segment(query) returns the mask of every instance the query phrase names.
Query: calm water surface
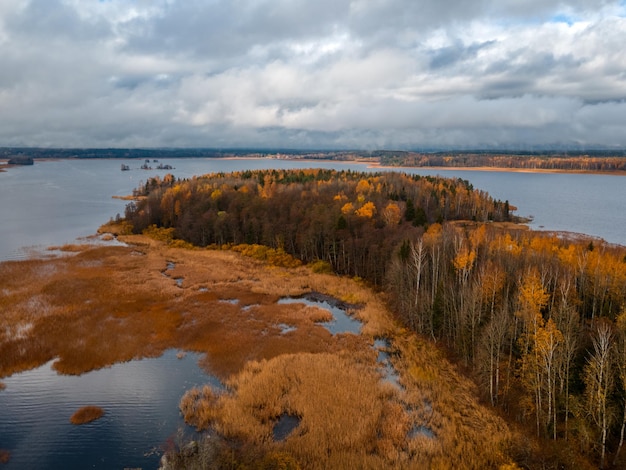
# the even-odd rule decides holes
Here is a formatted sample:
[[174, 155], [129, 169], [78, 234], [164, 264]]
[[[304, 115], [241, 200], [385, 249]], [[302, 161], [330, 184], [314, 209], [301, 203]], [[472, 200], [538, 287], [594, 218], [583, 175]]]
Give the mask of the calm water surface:
[[530, 227], [534, 229], [556, 231], [566, 231], [586, 234], [602, 238], [611, 243], [626, 245], [626, 212], [624, 208], [626, 201], [626, 177], [613, 175], [550, 173], [534, 173], [448, 170], [444, 171], [416, 171], [412, 169], [407, 171], [422, 174], [437, 174], [448, 177], [458, 177], [470, 181], [476, 189], [487, 191], [492, 196], [503, 201], [507, 200], [518, 208], [517, 215], [534, 217]]
[[[78, 376], [57, 375], [50, 364], [3, 379], [6, 389], [0, 393], [0, 448], [8, 449], [12, 454], [8, 464], [2, 466], [3, 470], [46, 469], [90, 469], [157, 468], [163, 449], [175, 439], [178, 429], [185, 429], [188, 434], [194, 432], [182, 422], [177, 405], [185, 391], [194, 386], [209, 383], [219, 387], [218, 380], [204, 373], [197, 365], [199, 355], [189, 354], [178, 360], [175, 350], [169, 350], [162, 357], [126, 362]], [[86, 405], [96, 405], [105, 409], [105, 415], [99, 420], [80, 426], [72, 425], [68, 419], [77, 409]]]
[[[65, 159], [56, 161], [36, 161], [34, 166], [18, 166], [0, 173], [0, 252], [0, 260], [27, 258], [32, 249], [44, 249], [49, 246], [71, 243], [79, 237], [84, 237], [94, 234], [99, 226], [118, 214], [123, 215], [127, 202], [112, 197], [128, 195], [149, 177], [171, 173], [180, 178], [209, 173], [266, 168], [301, 168], [320, 167], [342, 169], [356, 168], [360, 165], [326, 162], [315, 163], [266, 159], [174, 159], [161, 162], [173, 165], [175, 170], [140, 170], [143, 160], [77, 160]], [[122, 162], [131, 166], [131, 171], [120, 171]], [[153, 167], [159, 163], [150, 163]]]

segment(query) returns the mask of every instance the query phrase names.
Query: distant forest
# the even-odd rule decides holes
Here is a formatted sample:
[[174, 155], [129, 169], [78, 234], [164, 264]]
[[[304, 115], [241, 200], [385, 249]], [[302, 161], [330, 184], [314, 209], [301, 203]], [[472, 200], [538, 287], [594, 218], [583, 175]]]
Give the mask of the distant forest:
[[614, 153], [600, 151], [585, 153], [544, 154], [540, 153], [515, 154], [499, 153], [419, 153], [408, 152], [378, 151], [371, 154], [379, 159], [379, 163], [385, 166], [412, 167], [451, 167], [455, 168], [474, 167], [502, 168], [536, 170], [549, 170], [603, 172], [626, 171], [626, 155], [622, 152]]
[[27, 157], [40, 159], [51, 158], [67, 158], [90, 159], [98, 158], [141, 159], [188, 158], [211, 158], [246, 157], [250, 158], [261, 157], [272, 157], [347, 160], [352, 160], [356, 158], [365, 158], [367, 153], [350, 151], [320, 151], [285, 149], [262, 149], [246, 148], [232, 149], [206, 148], [132, 148], [128, 149], [118, 148], [94, 148], [90, 149], [68, 148], [0, 148], [0, 159], [7, 159], [19, 157]]
[[135, 232], [167, 232], [176, 241], [220, 249], [243, 244], [262, 245], [290, 254], [318, 268], [361, 278], [383, 293], [400, 320], [410, 329], [446, 347], [477, 384], [484, 399], [547, 444], [556, 453], [547, 468], [577, 468], [576, 459], [584, 459], [602, 467], [610, 463], [624, 464], [622, 449], [626, 420], [626, 248], [588, 239], [579, 239], [510, 227], [509, 205], [473, 188], [467, 181], [390, 173], [337, 172], [330, 170], [286, 171], [268, 170], [209, 175], [180, 181], [172, 176], [150, 179], [136, 191], [137, 200], [126, 207], [125, 219]]
[[228, 157], [309, 159], [347, 161], [362, 160], [387, 166], [408, 167], [451, 167], [455, 168], [474, 167], [507, 168], [513, 169], [605, 172], [626, 171], [626, 150], [550, 151], [523, 152], [517, 151], [477, 151], [427, 152], [380, 150], [373, 151], [353, 150], [331, 150], [258, 149], [250, 148], [231, 149], [201, 148], [146, 148], [120, 149], [116, 148], [102, 149], [4, 148], [0, 148], [0, 159], [23, 158], [78, 158], [82, 159], [97, 158], [150, 159], [183, 158], [224, 158]]

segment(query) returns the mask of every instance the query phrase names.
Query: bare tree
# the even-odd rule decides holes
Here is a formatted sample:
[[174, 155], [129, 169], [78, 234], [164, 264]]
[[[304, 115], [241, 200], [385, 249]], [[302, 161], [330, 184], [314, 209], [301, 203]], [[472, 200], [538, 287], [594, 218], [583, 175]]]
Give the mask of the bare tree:
[[598, 430], [599, 434], [601, 452], [600, 461], [600, 468], [604, 468], [606, 452], [606, 444], [608, 432], [614, 417], [610, 404], [609, 398], [614, 386], [613, 354], [614, 346], [614, 337], [612, 325], [607, 319], [600, 319], [594, 322], [591, 338], [593, 349], [587, 360], [587, 364], [584, 369], [585, 395], [588, 414]]
[[618, 317], [616, 322], [617, 328], [617, 365], [619, 381], [622, 392], [622, 412], [622, 423], [620, 433], [620, 439], [613, 462], [614, 467], [616, 464], [623, 444], [626, 425], [626, 309], [622, 308], [622, 312]]

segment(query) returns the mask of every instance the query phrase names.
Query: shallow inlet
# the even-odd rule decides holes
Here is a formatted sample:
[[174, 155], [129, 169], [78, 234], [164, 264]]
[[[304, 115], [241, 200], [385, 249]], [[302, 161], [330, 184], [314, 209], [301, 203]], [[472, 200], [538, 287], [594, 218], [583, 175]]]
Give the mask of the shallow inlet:
[[[178, 359], [178, 350], [168, 350], [161, 357], [125, 362], [78, 376], [59, 375], [50, 367], [52, 363], [2, 379], [7, 388], [0, 392], [0, 446], [11, 453], [9, 462], [1, 466], [2, 470], [12, 470], [36, 468], [61, 468], [65, 469], [158, 468], [160, 455], [170, 441], [174, 440], [179, 429], [192, 436], [195, 432], [183, 422], [178, 409], [179, 400], [187, 389], [209, 383], [217, 388], [222, 386], [216, 378], [206, 374], [198, 365], [199, 354], [189, 353]], [[68, 418], [83, 405], [97, 405], [104, 409], [105, 415], [99, 420], [80, 426], [71, 425]]]
[[408, 438], [415, 438], [419, 436], [423, 436], [430, 439], [435, 439], [435, 435], [431, 428], [423, 425], [413, 426], [413, 427], [408, 434]]

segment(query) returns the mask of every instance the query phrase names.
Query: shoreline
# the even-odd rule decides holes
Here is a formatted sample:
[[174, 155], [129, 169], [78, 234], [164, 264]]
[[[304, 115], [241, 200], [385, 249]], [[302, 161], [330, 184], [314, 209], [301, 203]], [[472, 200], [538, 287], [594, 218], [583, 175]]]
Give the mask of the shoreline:
[[[396, 166], [384, 165], [379, 162], [372, 161], [371, 159], [352, 159], [348, 160], [328, 159], [281, 157], [237, 156], [230, 156], [226, 157], [182, 157], [180, 158], [193, 159], [238, 160], [266, 160], [289, 161], [316, 162], [350, 163], [367, 165], [368, 169], [402, 170], [406, 169], [419, 170], [452, 171], [472, 171], [497, 172], [547, 174], [578, 174], [601, 175], [626, 176], [626, 171], [622, 170], [609, 171], [605, 170], [580, 170], [506, 167], [480, 166]], [[74, 157], [55, 157], [53, 158], [34, 158], [35, 162], [57, 161], [69, 159], [77, 159]], [[18, 165], [9, 165], [7, 159], [0, 159], [0, 172], [4, 172], [8, 169]], [[124, 158], [93, 158], [93, 160], [113, 160], [120, 161]], [[171, 160], [177, 160], [179, 157], [172, 157]], [[133, 160], [139, 160], [142, 158], [130, 158]], [[90, 160], [87, 158], [79, 158], [82, 160]]]
[[574, 170], [558, 169], [525, 168], [505, 167], [492, 167], [484, 166], [478, 167], [456, 166], [393, 166], [383, 165], [379, 163], [369, 163], [368, 168], [395, 169], [418, 169], [444, 171], [473, 171], [496, 172], [524, 173], [549, 174], [580, 174], [603, 175], [626, 176], [626, 171], [619, 170], [613, 171]]

